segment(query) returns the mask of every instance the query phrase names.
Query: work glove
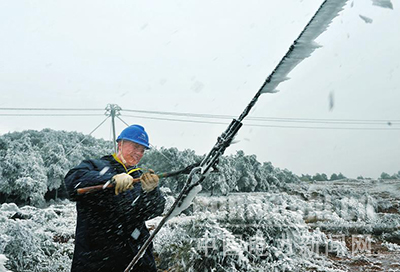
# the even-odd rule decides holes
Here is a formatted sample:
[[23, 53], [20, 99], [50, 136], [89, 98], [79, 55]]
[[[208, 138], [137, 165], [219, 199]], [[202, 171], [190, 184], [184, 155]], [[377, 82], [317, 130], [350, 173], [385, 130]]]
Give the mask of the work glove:
[[117, 195], [127, 190], [129, 190], [133, 188], [133, 177], [126, 173], [123, 173], [112, 176], [112, 181], [116, 182], [115, 183], [115, 195]]
[[152, 169], [149, 169], [149, 172], [143, 174], [140, 178], [142, 188], [145, 192], [149, 192], [156, 188], [158, 186], [159, 178], [154, 172]]

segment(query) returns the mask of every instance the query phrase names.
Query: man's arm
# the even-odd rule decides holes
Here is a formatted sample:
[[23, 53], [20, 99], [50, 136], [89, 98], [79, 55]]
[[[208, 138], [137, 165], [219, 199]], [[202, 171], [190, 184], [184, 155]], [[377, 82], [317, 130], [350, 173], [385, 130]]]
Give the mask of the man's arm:
[[80, 164], [69, 171], [65, 177], [64, 180], [68, 193], [71, 199], [75, 199], [77, 195], [76, 194], [76, 189], [81, 188], [102, 184], [109, 180], [113, 177], [113, 174], [106, 172], [106, 168], [102, 170], [102, 169], [98, 170], [95, 166], [91, 160], [85, 160]]

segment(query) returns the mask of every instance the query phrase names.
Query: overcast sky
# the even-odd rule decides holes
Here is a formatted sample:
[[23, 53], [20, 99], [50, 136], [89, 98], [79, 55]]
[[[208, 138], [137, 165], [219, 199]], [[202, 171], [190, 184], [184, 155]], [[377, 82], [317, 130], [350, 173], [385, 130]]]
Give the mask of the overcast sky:
[[[322, 2], [314, 0], [246, 1], [231, 0], [221, 1], [100, 1], [96, 0], [76, 1], [13, 1], [0, 0], [0, 108], [20, 107], [69, 108], [105, 108], [108, 103], [118, 104], [122, 109], [199, 113], [239, 116]], [[288, 169], [297, 174], [322, 172], [328, 174], [341, 172], [350, 177], [364, 176], [377, 177], [383, 172], [394, 173], [400, 170], [400, 54], [398, 49], [400, 42], [400, 13], [395, 1], [393, 10], [372, 5], [372, 0], [350, 1], [328, 30], [316, 40], [323, 46], [290, 73], [290, 80], [278, 86], [279, 93], [262, 95], [249, 117], [266, 117], [324, 119], [383, 120], [378, 124], [357, 125], [246, 121], [237, 138], [240, 142], [227, 149], [227, 155], [242, 149], [246, 154], [255, 154], [260, 162], [271, 161], [275, 166]], [[147, 128], [153, 146], [176, 147], [181, 150], [189, 148], [200, 154], [208, 152], [226, 125], [190, 123], [129, 117], [135, 113], [124, 112], [121, 118], [128, 123], [139, 123]], [[0, 115], [0, 134], [15, 131], [48, 128], [89, 133], [106, 117], [16, 117]], [[111, 139], [109, 121], [92, 134], [98, 138]], [[337, 127], [342, 129], [328, 129], [257, 127], [250, 124], [299, 127]], [[390, 130], [353, 130], [360, 127], [386, 129]], [[126, 126], [117, 121], [117, 131]], [[207, 120], [215, 122], [230, 122], [227, 120]], [[151, 117], [164, 118], [159, 115], [147, 115]]]

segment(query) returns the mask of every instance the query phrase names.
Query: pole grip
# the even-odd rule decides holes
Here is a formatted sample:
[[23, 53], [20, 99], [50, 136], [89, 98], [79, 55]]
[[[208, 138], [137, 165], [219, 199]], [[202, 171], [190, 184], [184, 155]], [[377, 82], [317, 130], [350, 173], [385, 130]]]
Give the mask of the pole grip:
[[[104, 184], [103, 184], [81, 188], [77, 189], [77, 194], [80, 195], [94, 192], [99, 191], [104, 189], [107, 188], [112, 188], [116, 185], [112, 183], [110, 183], [104, 188]], [[140, 178], [135, 178], [137, 179], [133, 179], [134, 184], [135, 183], [140, 181]]]
[[[197, 162], [188, 166], [183, 169], [178, 170], [173, 172], [157, 174], [158, 178], [163, 178], [175, 176], [182, 174], [189, 174], [192, 169], [200, 164], [201, 163]], [[82, 188], [77, 189], [77, 194], [80, 195], [94, 192], [99, 191], [105, 189], [103, 184], [99, 184], [101, 185], [98, 185]], [[112, 188], [115, 186], [112, 182], [105, 187], [108, 188]], [[137, 178], [132, 180], [135, 183], [140, 181], [140, 178]]]

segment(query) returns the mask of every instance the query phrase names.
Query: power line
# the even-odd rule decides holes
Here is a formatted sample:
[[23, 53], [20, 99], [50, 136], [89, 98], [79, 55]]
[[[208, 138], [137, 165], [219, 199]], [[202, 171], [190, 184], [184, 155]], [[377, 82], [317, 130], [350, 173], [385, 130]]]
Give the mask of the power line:
[[[304, 129], [327, 129], [350, 130], [400, 130], [396, 122], [400, 122], [400, 120], [393, 120], [389, 121], [385, 120], [373, 120], [351, 119], [322, 119], [279, 117], [248, 117], [246, 121], [253, 121], [258, 123], [246, 123], [246, 126], [255, 127], [281, 128]], [[193, 113], [171, 112], [163, 111], [156, 111], [134, 110], [130, 109], [122, 110], [121, 111], [138, 113], [150, 115], [156, 115], [182, 117], [184, 118], [170, 118], [150, 116], [134, 115], [123, 115], [129, 117], [167, 121], [193, 123], [221, 125], [226, 125], [230, 122], [213, 121], [203, 120], [206, 119], [231, 119], [235, 118], [234, 116], [226, 115], [203, 114]], [[95, 116], [102, 116], [105, 114], [83, 113], [35, 113], [31, 114], [19, 113], [0, 113], [0, 116], [46, 117], [72, 117]], [[0, 110], [25, 111], [96, 111], [100, 110], [103, 111], [106, 109], [64, 108], [0, 108]], [[309, 126], [281, 125], [261, 124], [259, 122], [297, 123], [321, 125], [319, 124], [334, 125], [332, 126]], [[390, 127], [350, 127], [346, 125], [379, 125], [392, 126]], [[345, 125], [345, 127], [339, 127], [335, 125]], [[127, 125], [122, 119], [117, 116], [119, 119]], [[194, 118], [199, 118], [200, 120], [192, 119]]]
[[388, 130], [386, 131], [395, 130], [400, 130], [400, 128], [388, 128], [368, 127], [325, 127], [305, 126], [288, 126], [270, 125], [266, 125], [250, 124], [246, 124], [246, 126], [259, 127], [281, 128], [285, 128], [304, 129], [312, 129], [331, 130], [365, 130], [372, 131], [377, 130], [375, 131], [382, 130]]
[[121, 122], [122, 122], [127, 126], [129, 126], [129, 124], [127, 123], [122, 119], [118, 116], [117, 115], [118, 120], [119, 118]]
[[389, 121], [389, 123], [393, 124], [397, 122], [400, 122], [400, 120], [396, 121], [382, 120], [367, 120], [335, 119], [312, 119], [302, 118], [304, 119], [298, 118], [276, 118], [272, 117], [269, 119], [262, 119], [258, 117], [253, 117], [255, 118], [248, 118], [248, 120], [270, 122], [279, 122], [300, 123], [304, 123], [325, 124], [356, 124], [360, 125], [369, 124], [380, 124], [387, 125]]
[[[385, 120], [381, 119], [381, 120], [375, 119], [377, 120], [353, 119], [325, 119], [297, 118], [285, 117], [287, 118], [281, 117], [254, 117], [248, 116], [247, 120], [259, 121], [278, 122], [289, 122], [312, 123], [326, 123], [361, 124], [369, 124], [373, 123], [382, 124], [382, 123], [386, 125], [388, 122], [392, 123], [400, 122], [400, 120]], [[231, 119], [236, 118], [236, 116], [228, 115], [200, 114], [194, 113], [186, 113], [188, 112], [182, 113], [177, 112], [155, 111], [134, 110], [126, 109], [121, 110], [123, 111], [141, 113], [150, 114], [167, 115], [187, 117], [207, 118], [216, 119]]]
[[[282, 117], [253, 117], [249, 116], [247, 120], [259, 121], [276, 122], [313, 123], [327, 123], [350, 124], [369, 124], [374, 123], [387, 125], [388, 123], [393, 124], [400, 122], [400, 120], [380, 119], [370, 120], [372, 119], [334, 119], [312, 118], [304, 118]], [[121, 109], [121, 111], [140, 113], [162, 115], [178, 116], [187, 117], [205, 118], [210, 119], [231, 119], [236, 118], [236, 116], [230, 115], [221, 115], [198, 113], [179, 112], [157, 111], [139, 110], [125, 109]], [[9, 110], [16, 111], [104, 111], [104, 109], [76, 108], [0, 108], [0, 109], [5, 111]], [[48, 116], [98, 116], [101, 114], [53, 114]], [[0, 116], [46, 116], [45, 114], [10, 114], [6, 113], [4, 114], [0, 114]]]
[[168, 121], [185, 122], [194, 123], [213, 124], [225, 125], [229, 124], [229, 122], [223, 123], [225, 122], [218, 122], [206, 121], [194, 120], [176, 119], [167, 118], [157, 117], [140, 116], [132, 115], [124, 115], [122, 116], [129, 117], [139, 118], [146, 119], [159, 120]]
[[205, 118], [209, 118], [226, 119], [230, 119], [235, 118], [234, 116], [226, 115], [217, 115], [207, 114], [187, 113], [188, 112], [183, 113], [175, 112], [157, 111], [153, 111], [137, 110], [122, 109], [122, 111], [132, 112], [139, 113], [154, 114], [165, 115], [184, 116], [196, 117]]
[[111, 116], [107, 116], [102, 122], [87, 135], [85, 135], [83, 139], [78, 143], [70, 150], [66, 153], [66, 156], [70, 155], [78, 146], [92, 134], [110, 117]]
[[87, 108], [88, 109], [82, 108], [0, 108], [0, 110], [6, 110], [17, 111], [104, 111], [104, 109], [99, 109], [91, 108], [93, 109]]
[[[327, 127], [305, 126], [290, 126], [268, 125], [255, 124], [247, 123], [246, 121], [246, 126], [251, 127], [257, 127], [276, 128], [280, 128], [303, 129], [331, 129], [336, 130], [334, 129], [343, 130], [370, 130], [368, 131], [375, 130], [400, 130], [400, 128], [389, 128], [367, 127]], [[223, 125], [227, 125], [230, 123], [218, 122], [204, 121], [194, 120], [176, 119], [157, 117], [140, 116], [134, 115], [124, 115], [125, 117], [129, 117], [147, 119], [167, 121], [183, 122], [192, 123], [210, 124]]]
[[73, 117], [90, 116], [104, 116], [104, 114], [0, 114], [0, 116], [8, 116], [10, 117], [14, 116], [18, 116], [31, 117], [29, 116], [36, 117], [40, 117], [38, 116], [45, 117]]

